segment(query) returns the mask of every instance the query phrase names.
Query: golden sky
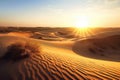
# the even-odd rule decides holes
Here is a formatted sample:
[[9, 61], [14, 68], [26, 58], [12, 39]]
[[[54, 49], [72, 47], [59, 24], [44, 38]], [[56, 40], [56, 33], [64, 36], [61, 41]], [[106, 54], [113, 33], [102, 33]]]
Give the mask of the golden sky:
[[47, 26], [48, 27], [72, 27], [76, 25], [76, 22], [83, 22], [82, 19], [83, 17], [87, 17], [85, 18], [89, 19], [89, 26], [96, 27], [119, 27], [120, 25], [120, 0], [0, 0], [0, 26], [24, 26], [43, 27]]

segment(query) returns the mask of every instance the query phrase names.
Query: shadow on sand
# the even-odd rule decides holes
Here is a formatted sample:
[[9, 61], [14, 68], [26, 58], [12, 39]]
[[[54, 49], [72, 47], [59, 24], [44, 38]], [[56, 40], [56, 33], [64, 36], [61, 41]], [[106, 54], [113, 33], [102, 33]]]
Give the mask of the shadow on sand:
[[94, 39], [96, 38], [92, 39], [88, 39], [76, 42], [73, 46], [73, 48], [72, 48], [74, 52], [82, 56], [96, 59], [111, 61], [118, 61], [119, 63], [120, 59], [120, 35], [112, 35], [114, 36], [109, 36], [104, 38]]

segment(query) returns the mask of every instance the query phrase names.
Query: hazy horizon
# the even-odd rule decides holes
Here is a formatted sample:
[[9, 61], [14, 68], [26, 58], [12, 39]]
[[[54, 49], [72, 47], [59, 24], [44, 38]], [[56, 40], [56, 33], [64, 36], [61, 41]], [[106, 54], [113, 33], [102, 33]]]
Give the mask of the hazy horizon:
[[76, 24], [76, 22], [83, 22], [81, 18], [85, 17], [88, 21], [89, 19], [89, 25], [87, 26], [98, 27], [119, 27], [120, 25], [120, 5], [120, 1], [118, 0], [58, 0], [60, 1], [56, 0], [19, 0], [1, 0], [0, 3], [0, 26], [5, 26], [30, 27], [74, 27]]

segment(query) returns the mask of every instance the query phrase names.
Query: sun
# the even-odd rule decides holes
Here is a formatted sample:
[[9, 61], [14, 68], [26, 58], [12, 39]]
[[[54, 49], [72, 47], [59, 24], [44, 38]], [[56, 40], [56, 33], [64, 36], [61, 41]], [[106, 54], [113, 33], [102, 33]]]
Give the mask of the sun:
[[80, 18], [76, 21], [75, 26], [77, 28], [88, 28], [90, 24], [90, 20], [86, 17], [84, 16]]
[[81, 16], [83, 17], [78, 17], [78, 18], [75, 23], [75, 28], [74, 33], [78, 36], [86, 38], [91, 35], [93, 34], [92, 29], [93, 28], [89, 26], [92, 26], [90, 24], [91, 22], [89, 18], [85, 16]]

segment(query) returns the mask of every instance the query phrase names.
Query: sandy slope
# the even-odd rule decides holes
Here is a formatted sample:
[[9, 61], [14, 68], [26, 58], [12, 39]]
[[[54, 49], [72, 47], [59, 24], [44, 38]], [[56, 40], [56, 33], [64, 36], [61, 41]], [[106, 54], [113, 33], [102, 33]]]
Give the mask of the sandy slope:
[[104, 38], [98, 38], [90, 39], [79, 41], [74, 44], [73, 51], [74, 51], [80, 55], [81, 55], [92, 58], [100, 59], [109, 60], [116, 61], [120, 61], [120, 56], [119, 58], [120, 54], [120, 35], [111, 35], [113, 36], [109, 36]]
[[[1, 48], [0, 49], [0, 58], [2, 58], [7, 50], [6, 48], [10, 45], [16, 42], [28, 42], [35, 43], [41, 46], [41, 53], [33, 54], [29, 57], [25, 59], [21, 59], [20, 61], [13, 62], [15, 61], [10, 60], [8, 61], [0, 59], [0, 80], [68, 80], [66, 79], [71, 80], [116, 80], [120, 79], [120, 64], [119, 62], [107, 61], [89, 58], [79, 55], [73, 52], [72, 49], [74, 43], [69, 41], [61, 41], [52, 42], [40, 40], [26, 38], [22, 38], [13, 36], [0, 36], [0, 47], [3, 47]], [[79, 48], [78, 46], [77, 48]]]

